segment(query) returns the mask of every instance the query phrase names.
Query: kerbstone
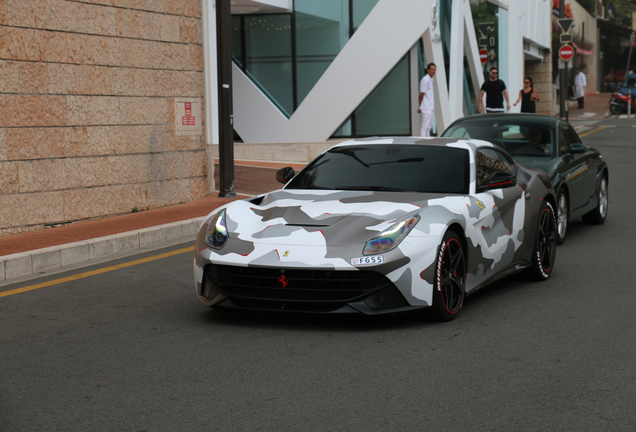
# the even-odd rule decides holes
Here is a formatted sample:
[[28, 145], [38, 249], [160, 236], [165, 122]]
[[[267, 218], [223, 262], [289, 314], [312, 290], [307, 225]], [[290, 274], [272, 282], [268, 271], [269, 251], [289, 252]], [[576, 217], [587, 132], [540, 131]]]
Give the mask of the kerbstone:
[[60, 267], [61, 263], [60, 251], [58, 247], [53, 248], [48, 248], [36, 251], [32, 253], [32, 267], [33, 273], [36, 273], [50, 269]]
[[16, 277], [32, 274], [32, 257], [31, 253], [20, 253], [16, 254], [10, 255], [5, 258], [5, 273], [6, 279], [10, 279]]
[[161, 227], [154, 227], [150, 228], [143, 229], [138, 231], [139, 237], [139, 241], [140, 247], [144, 247], [149, 245], [158, 243], [162, 242], [162, 234]]
[[73, 265], [88, 261], [89, 259], [89, 244], [86, 242], [76, 242], [78, 243], [73, 243], [60, 247], [61, 261], [61, 266], [64, 267]]
[[104, 237], [88, 242], [89, 248], [89, 259], [91, 260], [99, 258], [117, 253], [117, 238], [114, 236], [107, 236], [109, 237]]
[[183, 237], [183, 230], [181, 222], [176, 222], [178, 223], [173, 223], [162, 226], [161, 230], [162, 232], [162, 237], [163, 241], [167, 241], [177, 239]]
[[125, 252], [133, 250], [139, 249], [139, 234], [136, 232], [132, 232], [128, 233], [124, 233], [117, 235], [117, 252]]
[[201, 219], [195, 219], [187, 221], [182, 222], [183, 230], [183, 236], [185, 237], [192, 236], [197, 234], [200, 226], [204, 218], [199, 218]]

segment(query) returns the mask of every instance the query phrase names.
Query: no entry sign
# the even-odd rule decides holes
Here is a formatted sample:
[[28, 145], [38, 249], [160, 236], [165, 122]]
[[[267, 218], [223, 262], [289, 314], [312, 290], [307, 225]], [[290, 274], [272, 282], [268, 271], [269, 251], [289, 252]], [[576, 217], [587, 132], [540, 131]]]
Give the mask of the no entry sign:
[[479, 51], [480, 59], [481, 63], [486, 63], [488, 60], [488, 53], [486, 49], [480, 49]]
[[574, 53], [574, 49], [569, 45], [563, 45], [559, 50], [559, 56], [562, 60], [567, 61], [568, 61], [573, 58]]

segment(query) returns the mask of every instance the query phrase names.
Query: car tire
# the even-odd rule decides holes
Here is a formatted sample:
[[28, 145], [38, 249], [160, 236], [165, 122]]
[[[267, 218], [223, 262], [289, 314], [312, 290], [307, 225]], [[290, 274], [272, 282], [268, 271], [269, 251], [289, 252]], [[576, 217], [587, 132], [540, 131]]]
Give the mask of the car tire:
[[560, 245], [564, 243], [567, 232], [569, 221], [569, 199], [565, 189], [560, 189], [557, 199], [557, 215], [556, 213], [557, 221], [557, 244]]
[[537, 231], [535, 232], [534, 245], [531, 261], [531, 265], [528, 269], [529, 276], [533, 279], [541, 281], [548, 279], [553, 269], [555, 260], [557, 243], [557, 230], [555, 213], [551, 204], [545, 201], [541, 209]]
[[603, 175], [601, 179], [597, 193], [597, 198], [598, 202], [596, 207], [591, 211], [582, 216], [584, 223], [598, 225], [603, 224], [606, 218], [608, 209], [608, 187], [607, 176]]
[[458, 235], [450, 229], [444, 236], [439, 248], [438, 256], [435, 269], [435, 278], [433, 294], [433, 310], [436, 318], [441, 321], [449, 321], [455, 319], [462, 307], [465, 295], [466, 269], [466, 259], [462, 243]]

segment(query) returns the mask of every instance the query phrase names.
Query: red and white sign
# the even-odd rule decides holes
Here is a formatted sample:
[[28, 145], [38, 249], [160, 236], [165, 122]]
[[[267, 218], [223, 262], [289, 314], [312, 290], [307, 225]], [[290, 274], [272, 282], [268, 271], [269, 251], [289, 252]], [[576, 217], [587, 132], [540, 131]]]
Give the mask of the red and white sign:
[[196, 125], [196, 121], [195, 116], [183, 116], [182, 119], [182, 125], [187, 126], [194, 126]]
[[636, 32], [632, 32], [630, 36], [630, 45], [632, 48], [635, 44], [636, 46]]
[[562, 60], [567, 61], [569, 61], [574, 55], [574, 50], [572, 46], [568, 45], [563, 45], [559, 50], [559, 56]]
[[479, 51], [480, 59], [481, 63], [486, 63], [488, 60], [488, 53], [486, 49], [480, 49]]

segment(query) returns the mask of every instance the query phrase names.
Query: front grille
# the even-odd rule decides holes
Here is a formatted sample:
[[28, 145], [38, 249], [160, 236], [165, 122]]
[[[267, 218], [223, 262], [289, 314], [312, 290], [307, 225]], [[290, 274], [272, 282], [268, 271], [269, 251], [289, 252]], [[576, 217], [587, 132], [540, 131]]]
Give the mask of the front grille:
[[302, 302], [346, 302], [361, 298], [377, 290], [392, 284], [384, 275], [371, 271], [344, 271], [317, 269], [288, 269], [253, 267], [242, 267], [212, 264], [205, 267], [205, 274], [221, 293], [232, 298], [293, 301]]

